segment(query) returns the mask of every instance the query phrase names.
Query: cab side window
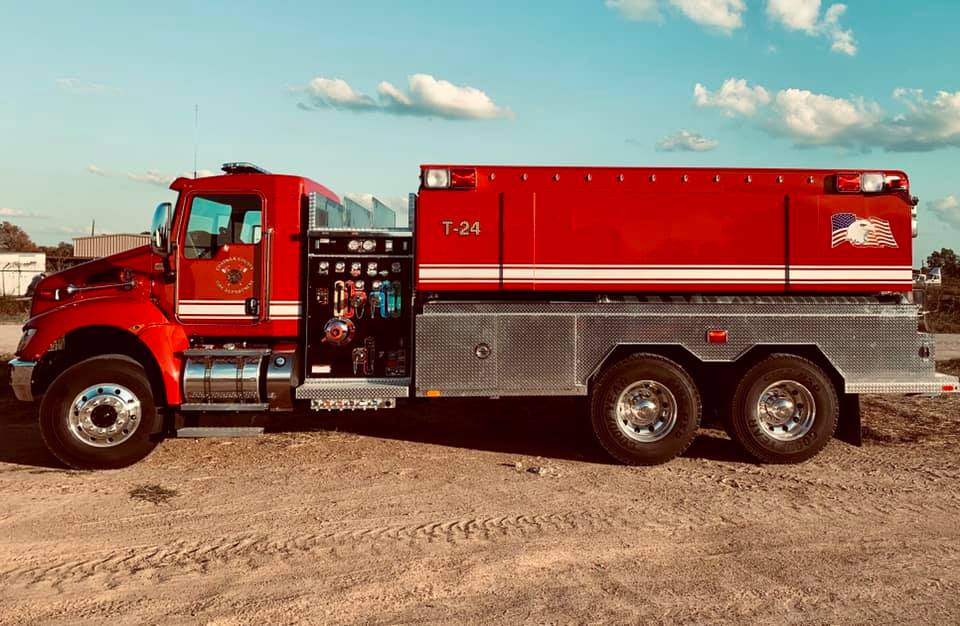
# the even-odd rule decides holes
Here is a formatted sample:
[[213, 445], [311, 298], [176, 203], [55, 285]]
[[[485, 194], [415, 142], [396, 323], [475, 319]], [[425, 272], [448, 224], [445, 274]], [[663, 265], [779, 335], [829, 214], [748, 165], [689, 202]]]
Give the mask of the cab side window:
[[189, 221], [184, 239], [184, 259], [213, 259], [222, 247], [229, 244], [259, 244], [261, 233], [262, 208], [260, 197], [253, 195], [234, 195], [205, 194], [192, 196]]

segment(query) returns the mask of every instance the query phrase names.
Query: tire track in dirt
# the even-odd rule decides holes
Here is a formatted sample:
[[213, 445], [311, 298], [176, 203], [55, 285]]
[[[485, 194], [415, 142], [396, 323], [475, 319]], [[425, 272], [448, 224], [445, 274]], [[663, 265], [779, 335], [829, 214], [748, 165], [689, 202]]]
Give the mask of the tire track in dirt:
[[96, 576], [130, 576], [141, 572], [171, 570], [205, 571], [211, 565], [221, 565], [264, 558], [286, 558], [325, 549], [366, 549], [377, 544], [388, 543], [413, 545], [434, 544], [460, 544], [469, 542], [494, 541], [547, 533], [586, 533], [602, 531], [625, 521], [605, 513], [596, 511], [569, 511], [556, 513], [465, 518], [404, 525], [391, 525], [324, 531], [285, 537], [256, 534], [247, 534], [201, 541], [179, 541], [170, 544], [100, 551], [82, 556], [29, 564], [0, 572], [0, 586], [30, 586], [43, 584], [58, 587], [66, 583], [77, 583]]

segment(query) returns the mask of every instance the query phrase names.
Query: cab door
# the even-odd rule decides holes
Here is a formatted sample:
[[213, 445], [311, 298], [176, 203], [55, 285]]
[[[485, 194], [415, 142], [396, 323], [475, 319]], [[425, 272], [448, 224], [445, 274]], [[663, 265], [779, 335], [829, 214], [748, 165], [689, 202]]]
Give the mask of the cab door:
[[203, 192], [191, 194], [186, 200], [187, 220], [177, 255], [178, 262], [176, 308], [178, 319], [185, 323], [247, 325], [258, 321], [265, 302], [261, 303], [263, 278], [261, 241], [263, 228], [264, 200], [260, 195], [252, 193]]

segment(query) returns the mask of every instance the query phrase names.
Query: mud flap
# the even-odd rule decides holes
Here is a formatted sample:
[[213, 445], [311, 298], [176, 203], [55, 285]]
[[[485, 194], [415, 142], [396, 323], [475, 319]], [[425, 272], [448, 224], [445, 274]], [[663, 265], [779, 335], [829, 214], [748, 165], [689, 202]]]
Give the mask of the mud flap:
[[854, 446], [860, 447], [863, 443], [861, 421], [860, 398], [859, 394], [843, 394], [840, 399], [840, 415], [836, 432], [835, 438]]

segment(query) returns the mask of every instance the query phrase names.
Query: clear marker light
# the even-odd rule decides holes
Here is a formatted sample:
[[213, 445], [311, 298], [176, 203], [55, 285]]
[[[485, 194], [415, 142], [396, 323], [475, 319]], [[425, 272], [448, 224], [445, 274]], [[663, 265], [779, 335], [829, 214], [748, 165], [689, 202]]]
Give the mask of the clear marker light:
[[885, 177], [883, 173], [863, 173], [861, 179], [861, 185], [863, 193], [878, 193], [884, 191]]
[[450, 172], [446, 169], [427, 169], [424, 176], [424, 185], [428, 188], [432, 188], [436, 189], [449, 187], [450, 183]]

